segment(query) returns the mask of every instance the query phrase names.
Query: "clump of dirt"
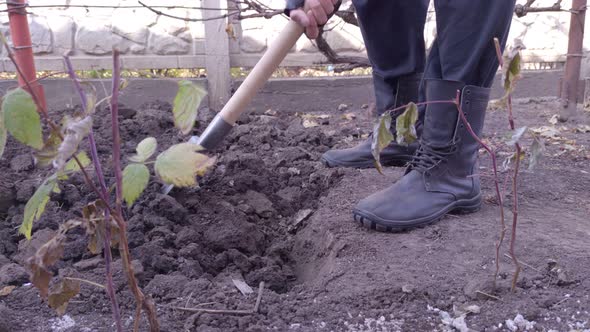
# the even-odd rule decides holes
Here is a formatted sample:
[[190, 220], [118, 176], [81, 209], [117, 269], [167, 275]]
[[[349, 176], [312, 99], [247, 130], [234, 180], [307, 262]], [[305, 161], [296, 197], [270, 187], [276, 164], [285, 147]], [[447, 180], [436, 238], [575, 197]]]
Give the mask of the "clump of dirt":
[[[248, 285], [257, 285], [264, 280], [267, 289], [279, 293], [289, 291], [296, 281], [292, 257], [293, 235], [303, 224], [301, 215], [309, 215], [317, 207], [319, 198], [341, 178], [341, 171], [322, 167], [318, 157], [333, 144], [333, 139], [324, 135], [319, 128], [304, 128], [298, 118], [257, 115], [245, 118], [213, 154], [219, 157], [216, 167], [200, 180], [200, 188], [175, 189], [167, 195], [161, 194], [162, 184], [152, 180], [147, 190], [126, 214], [130, 249], [141, 285], [158, 303], [167, 303], [189, 295], [202, 296], [215, 278], [243, 279]], [[10, 140], [0, 166], [3, 190], [0, 199], [0, 214], [5, 220], [0, 226], [0, 252], [3, 269], [18, 268], [41, 245], [49, 239], [60, 223], [80, 215], [81, 208], [96, 198], [79, 175], [61, 183], [62, 192], [52, 196], [44, 216], [34, 226], [32, 242], [26, 242], [16, 231], [22, 219], [25, 203], [50, 170], [34, 169], [29, 151]], [[160, 151], [187, 138], [178, 135], [173, 125], [169, 103], [151, 103], [136, 111], [124, 112], [121, 119], [122, 154], [132, 155], [139, 141], [148, 136], [157, 137]], [[102, 283], [105, 267], [100, 257], [94, 257], [86, 250], [87, 240], [81, 230], [69, 233], [63, 259], [53, 269], [55, 275], [69, 273], [78, 277]], [[101, 108], [95, 118], [94, 125], [99, 153], [103, 158], [109, 183], [113, 182], [110, 168], [110, 117], [107, 110]], [[96, 314], [97, 307], [102, 309], [108, 322], [110, 306], [102, 292], [84, 287], [76, 300], [83, 303], [69, 305], [74, 315]], [[50, 317], [51, 313], [40, 300], [32, 287], [20, 287], [4, 299], [13, 310], [31, 310], [31, 305]], [[114, 274], [115, 284], [123, 309], [133, 310], [133, 300], [127, 289], [120, 261], [115, 253]], [[227, 289], [213, 292], [209, 301], [225, 301], [227, 292], [234, 293], [236, 288], [230, 285]], [[19, 273], [7, 283], [20, 286], [26, 282]]]

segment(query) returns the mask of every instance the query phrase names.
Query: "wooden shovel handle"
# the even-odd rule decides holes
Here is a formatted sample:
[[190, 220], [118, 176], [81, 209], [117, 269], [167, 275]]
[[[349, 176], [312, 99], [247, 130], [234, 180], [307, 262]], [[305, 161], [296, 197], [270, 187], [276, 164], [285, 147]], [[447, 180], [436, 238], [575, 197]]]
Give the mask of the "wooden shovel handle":
[[267, 50], [234, 94], [225, 105], [218, 115], [222, 118], [229, 124], [233, 125], [244, 111], [255, 95], [263, 86], [280, 64], [297, 41], [304, 31], [304, 28], [290, 19], [288, 23], [278, 36], [269, 46]]

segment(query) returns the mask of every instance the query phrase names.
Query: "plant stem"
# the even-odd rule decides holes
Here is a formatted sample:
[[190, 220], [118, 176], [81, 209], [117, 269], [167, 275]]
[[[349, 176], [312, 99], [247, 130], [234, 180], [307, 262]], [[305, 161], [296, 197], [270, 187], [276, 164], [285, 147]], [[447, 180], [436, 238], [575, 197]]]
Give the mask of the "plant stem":
[[494, 285], [496, 281], [499, 271], [499, 264], [500, 248], [505, 236], [506, 229], [505, 222], [505, 217], [503, 201], [503, 196], [500, 189], [496, 155], [492, 148], [483, 142], [473, 130], [465, 115], [462, 110], [460, 99], [460, 92], [458, 89], [455, 103], [461, 120], [464, 124], [465, 127], [470, 134], [486, 151], [491, 158], [493, 171], [493, 176], [496, 194], [500, 210], [500, 214], [501, 230], [499, 239], [496, 245], [496, 269], [494, 275]]
[[111, 119], [113, 142], [113, 165], [116, 183], [116, 196], [115, 219], [119, 227], [121, 239], [119, 249], [125, 271], [127, 272], [128, 282], [136, 300], [137, 306], [134, 323], [133, 331], [139, 331], [140, 316], [142, 307], [146, 311], [150, 327], [150, 332], [159, 332], [159, 324], [156, 313], [155, 305], [149, 297], [147, 299], [139, 287], [136, 279], [131, 261], [126, 230], [126, 223], [122, 214], [122, 176], [120, 152], [120, 138], [118, 116], [118, 99], [121, 71], [119, 57], [119, 51], [113, 48], [113, 64], [112, 87], [112, 93], [110, 103], [111, 107]]
[[[517, 183], [520, 164], [520, 157], [522, 150], [520, 145], [517, 141], [515, 144], [516, 156], [515, 165], [512, 182], [513, 205], [512, 210], [513, 216], [510, 246], [509, 251], [515, 266], [515, 270], [511, 287], [512, 291], [515, 291], [519, 274], [521, 270], [521, 266], [515, 254], [515, 246], [518, 215], [518, 183]], [[508, 90], [507, 97], [508, 119], [509, 125], [511, 130], [515, 131], [515, 126], [513, 114], [512, 99], [512, 95], [510, 90]], [[498, 59], [501, 69], [504, 65], [501, 47], [498, 39], [494, 37], [494, 42], [496, 51], [496, 55]]]
[[[515, 291], [521, 267], [515, 253], [515, 246], [517, 226], [518, 216], [518, 207], [519, 203], [518, 196], [518, 177], [520, 165], [520, 157], [522, 149], [519, 143], [515, 142], [516, 158], [512, 182], [513, 205], [512, 209], [513, 217], [511, 234], [510, 247], [509, 252], [513, 260], [515, 266], [515, 270], [512, 282], [512, 291]], [[508, 101], [509, 121], [511, 129], [514, 130], [515, 128], [512, 109], [512, 98], [510, 93], [508, 96]]]
[[[113, 316], [118, 332], [122, 332], [123, 328], [121, 320], [120, 311], [114, 288], [112, 272], [112, 257], [110, 244], [111, 240], [110, 212], [107, 208], [105, 212], [105, 236], [103, 239], [103, 247], [105, 263], [106, 290], [111, 302]], [[92, 160], [99, 183], [102, 194], [104, 200], [108, 198], [108, 192], [104, 175], [98, 154], [93, 129], [91, 128], [88, 137]], [[87, 103], [86, 96], [82, 88], [76, 75], [71, 62], [68, 56], [64, 56], [68, 74], [80, 96], [82, 108], [86, 111]]]
[[121, 215], [122, 211], [122, 181], [121, 158], [121, 146], [119, 127], [119, 123], [118, 100], [121, 70], [119, 57], [120, 53], [117, 49], [113, 49], [113, 59], [112, 82], [112, 91], [110, 103], [111, 113], [112, 131], [113, 147], [112, 145], [113, 160], [113, 164], [116, 182], [116, 202], [115, 209], [118, 215]]

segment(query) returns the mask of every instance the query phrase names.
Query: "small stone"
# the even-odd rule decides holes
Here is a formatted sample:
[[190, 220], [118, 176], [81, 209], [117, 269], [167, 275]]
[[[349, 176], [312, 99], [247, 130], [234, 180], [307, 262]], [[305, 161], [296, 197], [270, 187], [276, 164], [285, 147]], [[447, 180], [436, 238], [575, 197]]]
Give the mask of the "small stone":
[[270, 217], [275, 210], [273, 208], [273, 204], [264, 194], [252, 190], [248, 190], [245, 197], [246, 201], [252, 206], [256, 214], [262, 217], [266, 218]]
[[16, 194], [16, 200], [21, 203], [26, 203], [33, 194], [35, 190], [36, 186], [35, 185], [32, 181], [24, 181], [19, 184], [18, 183]]
[[403, 285], [402, 288], [402, 292], [405, 293], [410, 294], [414, 292], [415, 288], [414, 286], [410, 285]]
[[188, 214], [188, 210], [179, 203], [171, 196], [167, 195], [158, 194], [154, 200], [150, 203], [150, 207], [157, 213], [167, 218], [172, 221], [179, 222], [185, 222]]
[[124, 119], [128, 119], [132, 118], [136, 115], [137, 111], [135, 109], [124, 107], [120, 108], [119, 109], [119, 115]]
[[4, 264], [0, 270], [0, 285], [17, 285], [19, 286], [29, 281], [29, 276], [26, 270], [21, 266], [15, 263]]
[[238, 210], [239, 210], [248, 215], [251, 214], [252, 214], [256, 211], [254, 209], [251, 205], [245, 204], [240, 204], [237, 206]]
[[367, 104], [362, 104], [361, 107], [361, 109], [368, 109], [369, 105]]
[[80, 261], [74, 264], [74, 267], [80, 271], [89, 270], [95, 268], [99, 265], [100, 265], [103, 260], [101, 256], [96, 256], [96, 257]]
[[22, 154], [15, 157], [11, 160], [10, 165], [11, 169], [17, 172], [26, 171], [33, 169], [34, 166], [33, 159], [30, 154]]
[[343, 112], [347, 110], [348, 110], [348, 105], [346, 104], [340, 104], [337, 109], [339, 110], [337, 111]]

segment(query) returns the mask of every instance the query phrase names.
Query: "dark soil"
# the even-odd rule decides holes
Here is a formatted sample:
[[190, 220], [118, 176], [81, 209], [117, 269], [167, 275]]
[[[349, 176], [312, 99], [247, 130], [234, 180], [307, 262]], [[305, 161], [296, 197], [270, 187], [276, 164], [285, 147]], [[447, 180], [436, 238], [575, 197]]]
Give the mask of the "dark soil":
[[[516, 250], [524, 265], [515, 294], [508, 291], [513, 268], [504, 256], [497, 289], [489, 287], [495, 266], [494, 244], [500, 231], [498, 207], [493, 194], [489, 158], [482, 155], [482, 175], [486, 202], [480, 212], [470, 215], [450, 216], [435, 225], [403, 233], [385, 234], [363, 229], [352, 222], [350, 210], [358, 200], [398, 179], [404, 170], [387, 168], [385, 177], [373, 170], [327, 169], [317, 160], [330, 147], [354, 144], [368, 129], [365, 110], [359, 103], [346, 110], [335, 102], [335, 108], [321, 112], [329, 117], [317, 119], [318, 127], [304, 128], [301, 116], [293, 111], [257, 113], [244, 118], [215, 153], [220, 158], [216, 167], [200, 181], [200, 188], [174, 190], [168, 195], [160, 194], [161, 184], [153, 180], [148, 190], [126, 214], [129, 225], [129, 240], [138, 278], [146, 294], [155, 298], [163, 331], [436, 331], [453, 330], [441, 321], [441, 310], [456, 318], [455, 309], [476, 304], [481, 310], [466, 317], [467, 326], [477, 331], [509, 331], [511, 321], [520, 313], [536, 331], [565, 331], [590, 329], [590, 274], [590, 191], [589, 133], [574, 132], [575, 124], [556, 125], [561, 139], [548, 140], [546, 157], [535, 171], [524, 171], [520, 178], [519, 234]], [[0, 163], [0, 229], [0, 290], [7, 285], [17, 286], [10, 294], [0, 297], [0, 331], [113, 331], [110, 304], [102, 290], [83, 283], [81, 294], [71, 302], [64, 317], [58, 317], [39, 296], [38, 291], [29, 284], [23, 261], [51, 236], [60, 223], [77, 216], [82, 207], [96, 198], [78, 175], [61, 184], [62, 193], [52, 196], [44, 216], [35, 224], [33, 240], [28, 243], [17, 233], [25, 203], [50, 170], [37, 170], [29, 153], [11, 140]], [[169, 103], [157, 103], [124, 112], [121, 131], [125, 155], [133, 154], [135, 145], [146, 136], [158, 137], [160, 149], [184, 140], [173, 128]], [[89, 254], [84, 234], [72, 231], [63, 258], [54, 268], [55, 275], [67, 275], [103, 283], [105, 267], [101, 257]], [[548, 119], [559, 109], [556, 100], [526, 99], [516, 103], [517, 124], [533, 127], [550, 126]], [[226, 309], [252, 309], [258, 285], [263, 280], [265, 285], [259, 314], [243, 316], [196, 314], [170, 309], [171, 306]], [[115, 251], [114, 278], [125, 326], [131, 327], [135, 301], [127, 288], [120, 261]], [[110, 121], [105, 110], [100, 110], [95, 122], [98, 144], [106, 165], [110, 164]], [[508, 124], [503, 110], [489, 110], [485, 139], [495, 144], [503, 139]], [[243, 279], [255, 292], [246, 296], [238, 291], [231, 279]], [[207, 124], [212, 115], [205, 111], [201, 121]], [[503, 148], [498, 159], [502, 160], [510, 153]], [[352, 119], [344, 113], [354, 113], [358, 119]]]

